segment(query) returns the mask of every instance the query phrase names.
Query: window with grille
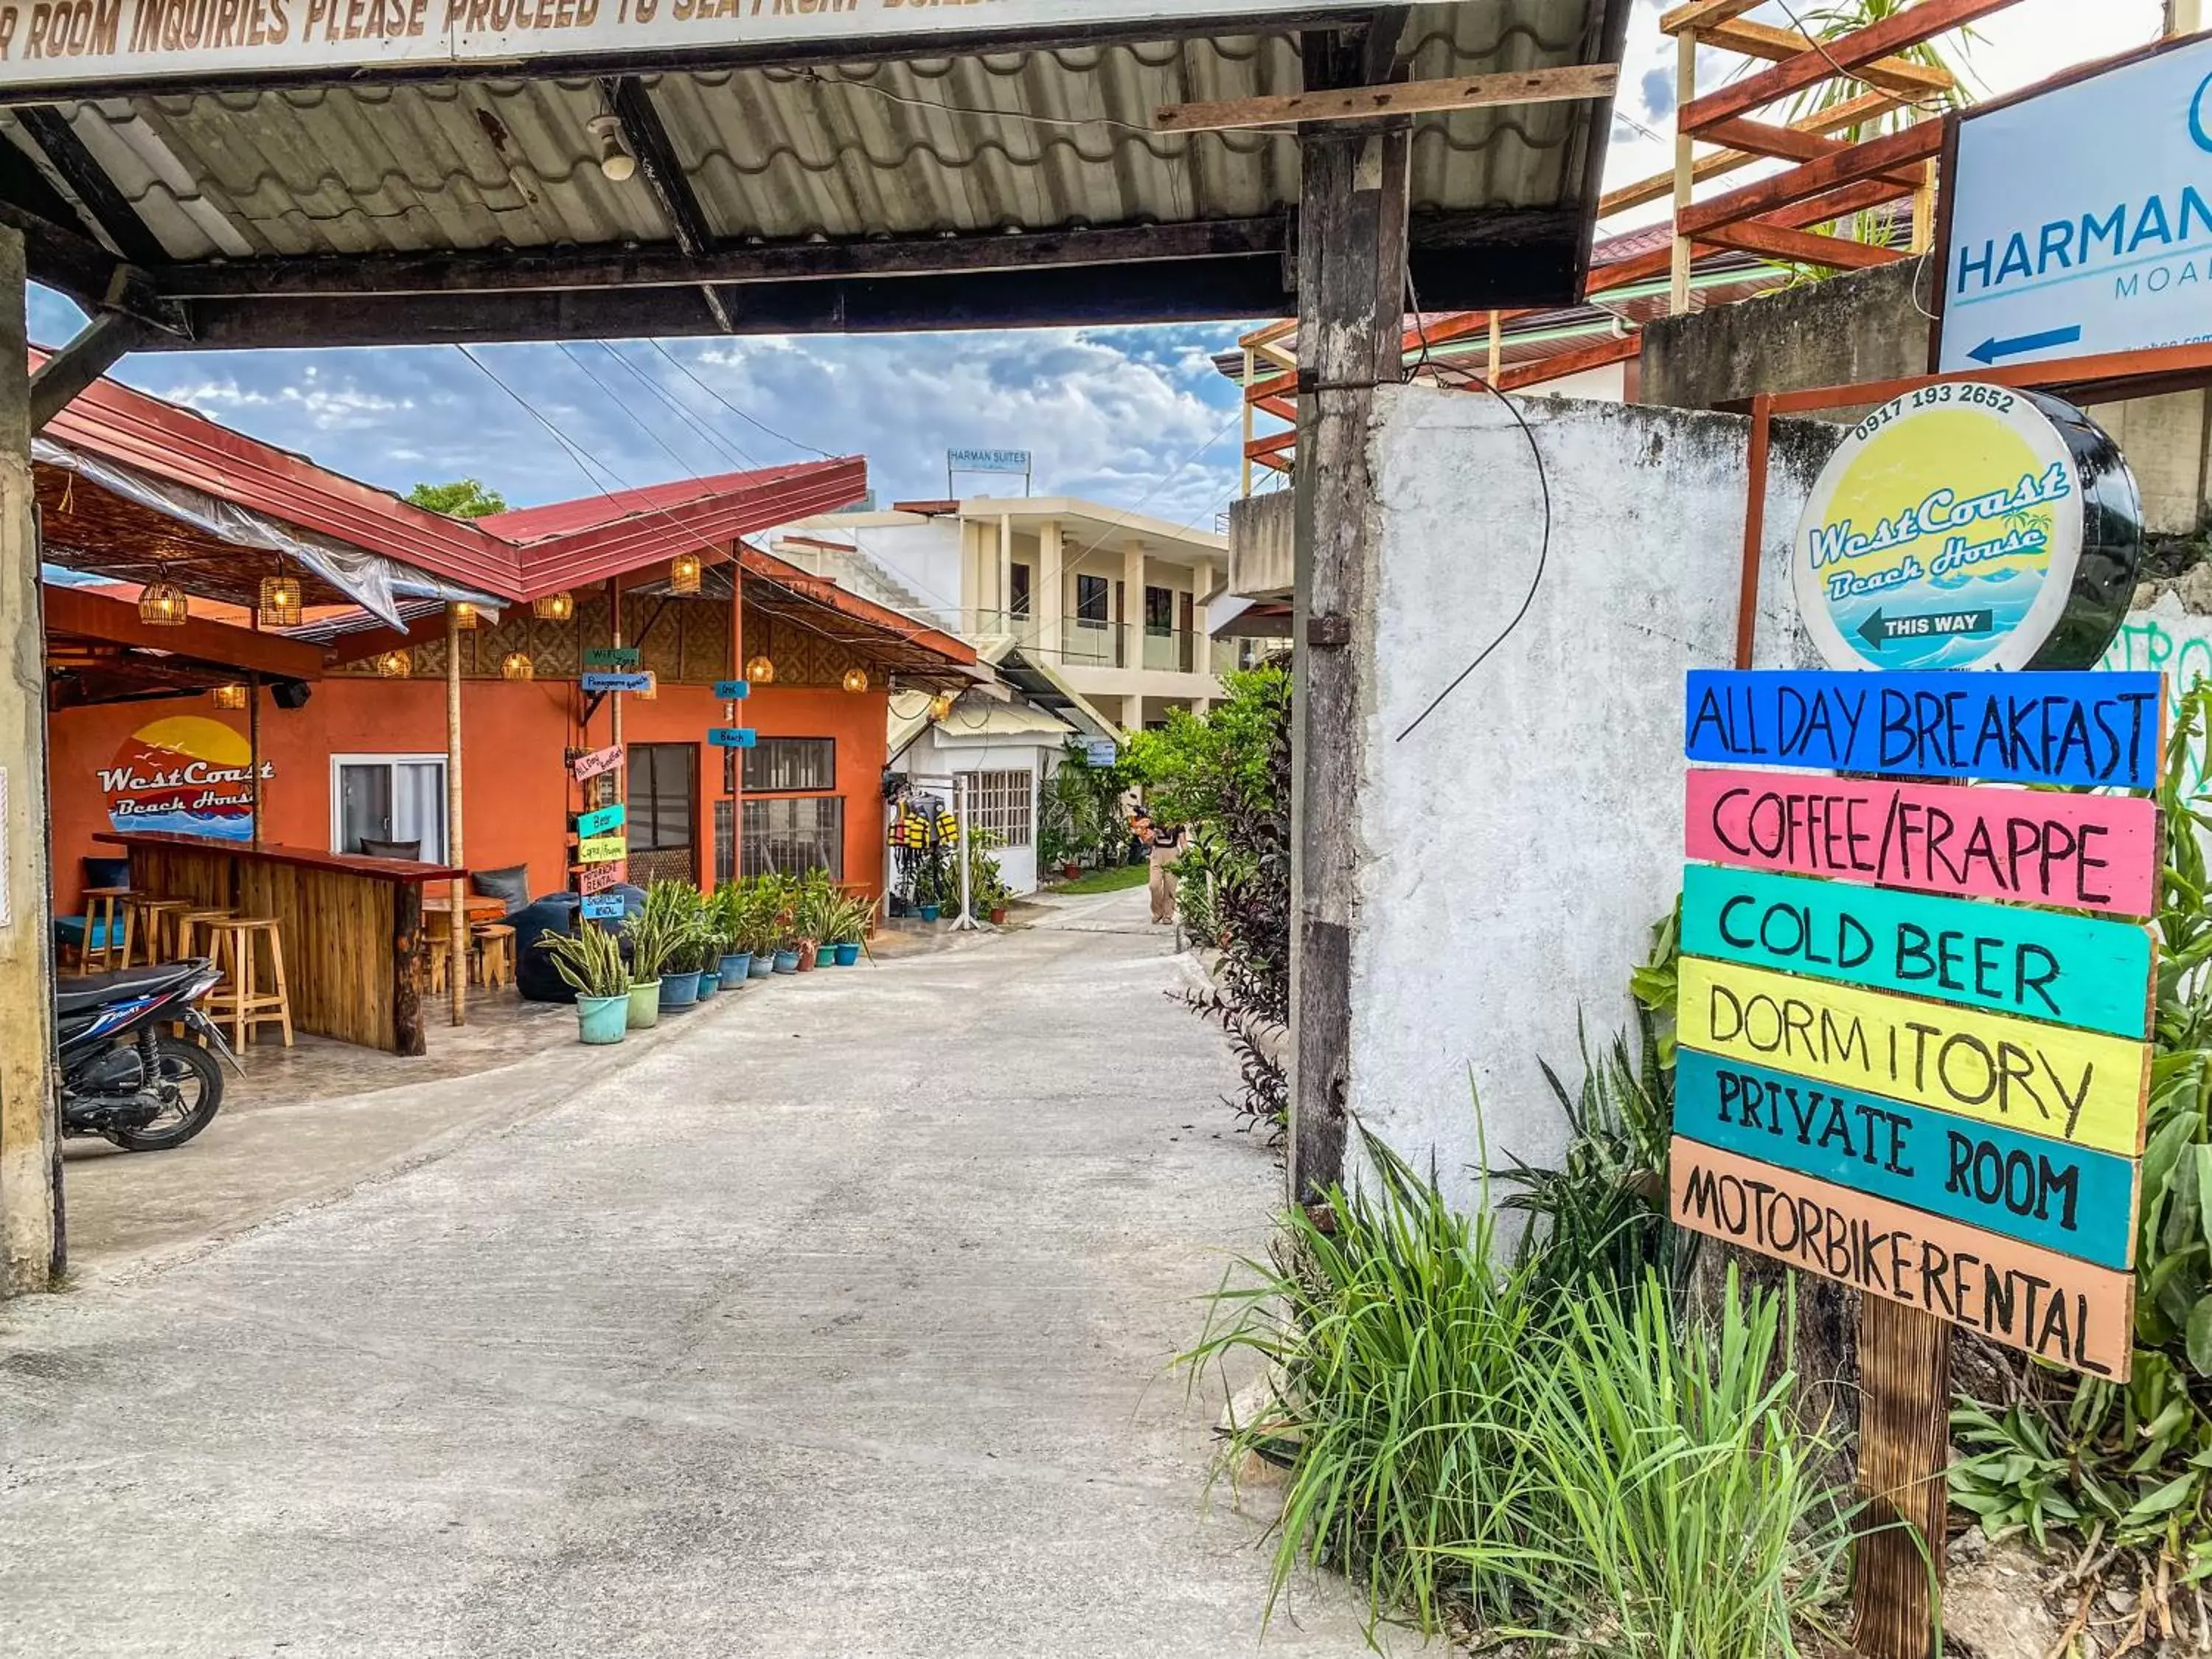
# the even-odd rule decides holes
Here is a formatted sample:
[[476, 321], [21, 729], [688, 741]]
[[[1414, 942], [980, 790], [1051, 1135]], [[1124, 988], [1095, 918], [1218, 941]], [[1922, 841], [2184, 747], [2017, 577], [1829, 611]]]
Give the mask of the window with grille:
[[1025, 770], [969, 772], [957, 775], [967, 779], [969, 819], [974, 826], [994, 832], [1006, 847], [1027, 847], [1031, 842], [1032, 772]]
[[694, 744], [635, 744], [629, 746], [629, 784], [627, 810], [628, 845], [632, 853], [690, 848], [694, 843], [694, 808], [698, 750]]
[[801, 876], [815, 869], [826, 869], [834, 879], [843, 879], [843, 798], [830, 796], [744, 800], [742, 847], [743, 872], [748, 878], [772, 872]]
[[835, 739], [822, 738], [762, 738], [744, 756], [744, 787], [747, 793], [835, 790], [836, 786]]

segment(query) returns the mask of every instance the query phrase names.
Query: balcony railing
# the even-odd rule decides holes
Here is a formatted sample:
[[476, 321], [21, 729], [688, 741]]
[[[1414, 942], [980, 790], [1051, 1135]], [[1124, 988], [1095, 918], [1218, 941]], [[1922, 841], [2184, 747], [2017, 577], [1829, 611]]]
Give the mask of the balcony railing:
[[1025, 653], [1057, 664], [1082, 668], [1123, 669], [1135, 667], [1149, 672], [1187, 674], [1212, 672], [1208, 650], [1216, 645], [1190, 629], [1118, 623], [1071, 616], [1064, 618], [1054, 631], [1030, 615], [983, 609], [959, 613], [960, 632], [978, 640], [1012, 634]]
[[1217, 677], [1251, 669], [1291, 648], [1292, 641], [1286, 637], [1236, 637], [1214, 639], [1211, 641], [1210, 670]]

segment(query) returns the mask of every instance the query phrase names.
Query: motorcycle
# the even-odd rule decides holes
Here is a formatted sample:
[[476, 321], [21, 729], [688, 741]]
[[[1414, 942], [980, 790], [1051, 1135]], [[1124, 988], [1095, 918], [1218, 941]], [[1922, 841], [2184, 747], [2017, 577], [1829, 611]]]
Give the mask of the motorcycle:
[[[205, 958], [171, 964], [125, 969], [71, 980], [58, 989], [55, 1004], [63, 1092], [63, 1130], [70, 1136], [100, 1135], [127, 1151], [165, 1150], [181, 1146], [204, 1129], [220, 1107], [224, 1079], [214, 1055], [219, 1054], [243, 1075], [243, 1069], [218, 1029], [198, 1006], [221, 976]], [[204, 1038], [207, 1047], [183, 1040], [167, 1028], [179, 1024]]]

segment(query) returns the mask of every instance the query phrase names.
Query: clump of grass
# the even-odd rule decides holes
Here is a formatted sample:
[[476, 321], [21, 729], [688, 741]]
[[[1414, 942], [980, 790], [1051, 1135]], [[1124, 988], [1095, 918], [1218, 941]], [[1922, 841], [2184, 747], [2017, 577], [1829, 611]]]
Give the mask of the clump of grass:
[[1302, 1209], [1287, 1213], [1270, 1263], [1246, 1262], [1243, 1281], [1217, 1292], [1205, 1334], [1182, 1362], [1194, 1368], [1259, 1358], [1278, 1380], [1271, 1409], [1231, 1431], [1229, 1460], [1294, 1448], [1276, 1533], [1269, 1613], [1303, 1561], [1341, 1570], [1359, 1583], [1374, 1622], [1394, 1618], [1487, 1638], [1555, 1637], [1586, 1652], [1644, 1659], [1758, 1659], [1798, 1652], [1796, 1629], [1833, 1593], [1850, 1528], [1834, 1493], [1821, 1484], [1820, 1435], [1798, 1420], [1796, 1378], [1785, 1370], [1787, 1305], [1731, 1283], [1717, 1328], [1688, 1324], [1656, 1276], [1562, 1297], [1534, 1252], [1503, 1258], [1487, 1216], [1461, 1216], [1387, 1148], [1367, 1138], [1375, 1180], [1359, 1192], [1332, 1191], [1323, 1224]]

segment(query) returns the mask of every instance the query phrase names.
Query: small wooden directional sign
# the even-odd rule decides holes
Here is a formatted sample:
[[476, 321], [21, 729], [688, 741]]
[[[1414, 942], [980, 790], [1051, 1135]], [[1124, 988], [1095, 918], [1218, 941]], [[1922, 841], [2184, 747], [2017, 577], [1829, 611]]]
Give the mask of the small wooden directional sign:
[[728, 702], [743, 700], [750, 696], [750, 684], [745, 679], [715, 682], [713, 688], [713, 696], [717, 700]]
[[623, 827], [626, 821], [626, 808], [620, 802], [580, 815], [575, 827], [580, 840], [605, 836]]
[[756, 746], [756, 732], [750, 728], [737, 728], [718, 727], [709, 729], [708, 736], [710, 745], [726, 749], [750, 749]]
[[604, 647], [586, 648], [583, 653], [582, 666], [588, 670], [623, 670], [637, 668], [641, 660], [639, 647]]
[[605, 747], [577, 756], [571, 762], [572, 774], [578, 782], [586, 781], [621, 767], [624, 755], [624, 746], [617, 744]]
[[644, 672], [587, 672], [580, 675], [580, 684], [586, 693], [634, 692], [649, 689], [652, 684], [652, 676]]
[[628, 881], [626, 858], [611, 862], [583, 865], [578, 875], [578, 890], [586, 895], [598, 894]]
[[605, 864], [626, 858], [627, 838], [621, 835], [607, 835], [580, 840], [576, 855], [580, 863], [586, 865]]
[[619, 920], [624, 915], [624, 902], [619, 896], [609, 895], [592, 895], [583, 897], [581, 903], [581, 915], [587, 920]]

